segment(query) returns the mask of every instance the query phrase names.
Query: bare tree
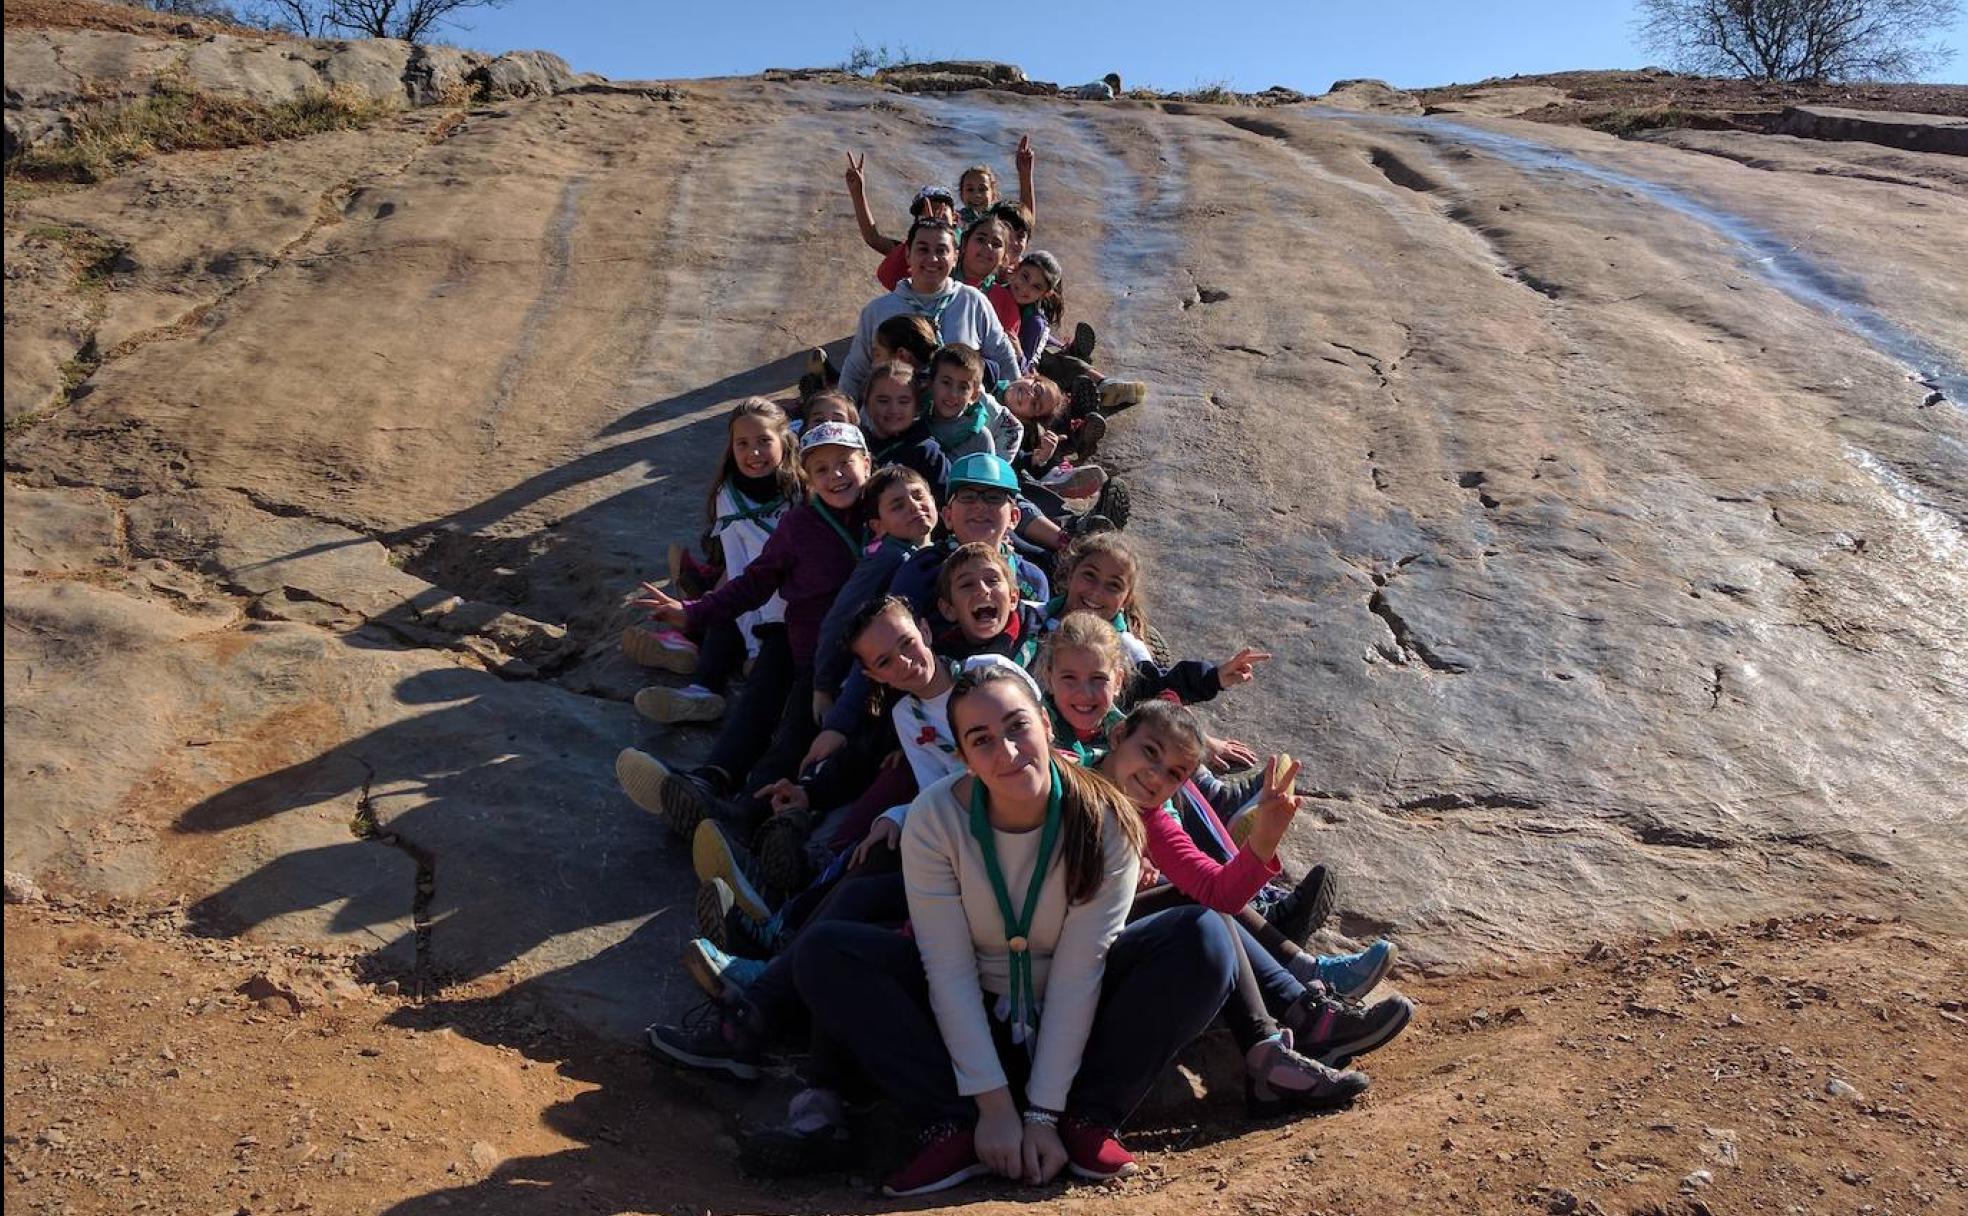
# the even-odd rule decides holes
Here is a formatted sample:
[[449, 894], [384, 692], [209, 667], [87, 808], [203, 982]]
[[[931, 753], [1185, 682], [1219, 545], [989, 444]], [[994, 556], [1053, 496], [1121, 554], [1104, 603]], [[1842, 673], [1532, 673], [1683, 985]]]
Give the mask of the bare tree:
[[1674, 67], [1691, 72], [1793, 82], [1857, 79], [1912, 79], [1951, 60], [1953, 51], [1931, 39], [1959, 13], [1959, 0], [1638, 0], [1635, 29], [1641, 43], [1666, 56]]
[[423, 42], [437, 27], [456, 23], [456, 14], [466, 9], [500, 7], [508, 0], [260, 0], [264, 23], [277, 28], [285, 28], [306, 37], [322, 37], [339, 30], [365, 37], [401, 39], [412, 42]]

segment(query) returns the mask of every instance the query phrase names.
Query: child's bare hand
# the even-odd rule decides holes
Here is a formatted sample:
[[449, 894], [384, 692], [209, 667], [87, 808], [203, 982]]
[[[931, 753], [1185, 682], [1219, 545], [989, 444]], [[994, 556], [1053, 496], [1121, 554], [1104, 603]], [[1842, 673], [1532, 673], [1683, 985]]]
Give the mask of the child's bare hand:
[[798, 766], [797, 771], [804, 774], [845, 746], [847, 739], [843, 733], [833, 730], [823, 730], [818, 733]]
[[1266, 767], [1263, 784], [1253, 814], [1254, 818], [1249, 844], [1258, 855], [1268, 860], [1274, 855], [1301, 804], [1301, 798], [1295, 793], [1295, 782], [1303, 765], [1283, 753], [1272, 757]]
[[806, 791], [790, 779], [781, 779], [758, 789], [755, 795], [768, 801], [774, 813], [806, 809], [811, 805]]
[[847, 166], [845, 177], [847, 187], [854, 196], [862, 196], [865, 192], [865, 174], [864, 169], [866, 156], [865, 152], [857, 159], [850, 151], [846, 156]]
[[1254, 677], [1256, 665], [1271, 659], [1270, 653], [1243, 647], [1231, 658], [1218, 665], [1217, 672], [1220, 685], [1225, 689], [1251, 681]]
[[1014, 162], [1017, 169], [1021, 174], [1029, 172], [1035, 161], [1035, 154], [1031, 144], [1029, 135], [1022, 135], [1014, 153]]
[[1051, 460], [1062, 440], [1061, 434], [1048, 430], [1042, 430], [1032, 452], [1035, 462], [1042, 464]]
[[1257, 763], [1259, 756], [1249, 745], [1237, 740], [1206, 735], [1205, 764], [1215, 771], [1235, 771], [1250, 768]]
[[667, 624], [682, 625], [685, 621], [685, 609], [683, 603], [649, 582], [640, 583], [642, 595], [632, 601], [633, 605], [647, 609], [653, 619]]
[[893, 819], [882, 817], [876, 819], [867, 836], [855, 848], [850, 857], [850, 866], [860, 866], [875, 848], [882, 847], [893, 849], [899, 847], [900, 827]]

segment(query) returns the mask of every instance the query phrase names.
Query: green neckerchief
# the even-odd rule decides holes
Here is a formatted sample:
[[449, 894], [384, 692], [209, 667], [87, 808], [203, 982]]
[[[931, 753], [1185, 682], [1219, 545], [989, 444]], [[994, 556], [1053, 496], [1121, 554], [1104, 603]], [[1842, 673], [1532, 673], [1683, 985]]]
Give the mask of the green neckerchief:
[[[915, 291], [912, 280], [903, 280], [910, 283], [910, 294], [906, 299], [915, 313], [929, 320], [933, 329], [941, 334], [941, 318], [949, 306], [961, 293], [951, 291], [932, 309], [921, 302], [927, 298]], [[962, 283], [953, 276], [949, 282]]]
[[1125, 720], [1125, 716], [1117, 709], [1110, 707], [1094, 737], [1084, 741], [1079, 738], [1077, 729], [1065, 720], [1049, 694], [1046, 699], [1046, 706], [1053, 725], [1055, 746], [1072, 753], [1083, 767], [1092, 768], [1104, 754], [1108, 734], [1113, 726]]
[[947, 453], [983, 432], [986, 425], [985, 407], [981, 398], [974, 402], [955, 418], [943, 419], [936, 415], [932, 405], [927, 420], [932, 436]]
[[846, 528], [827, 505], [816, 496], [810, 501], [820, 517], [836, 534], [847, 547], [851, 556], [858, 560], [862, 553], [863, 545]]
[[1011, 899], [997, 853], [994, 831], [988, 820], [988, 794], [980, 777], [971, 776], [970, 828], [979, 845], [1004, 924], [1009, 954], [1009, 1005], [1012, 1042], [1024, 1044], [1037, 1024], [1037, 1007], [1028, 937], [1061, 826], [1062, 780], [1056, 759], [1049, 762], [1050, 788], [1037, 856], [1027, 885], [1022, 912], [1014, 916]]
[[754, 502], [728, 482], [724, 487], [739, 506], [736, 511], [718, 517], [711, 530], [715, 532], [730, 524], [745, 521], [757, 522], [769, 535], [776, 529], [777, 515], [785, 506], [784, 498], [777, 498], [762, 502]]
[[[1047, 620], [1055, 623], [1062, 619], [1065, 612], [1066, 595], [1054, 596], [1044, 604], [1044, 613]], [[1122, 633], [1129, 632], [1126, 616], [1124, 612], [1115, 614], [1111, 622], [1116, 631]]]

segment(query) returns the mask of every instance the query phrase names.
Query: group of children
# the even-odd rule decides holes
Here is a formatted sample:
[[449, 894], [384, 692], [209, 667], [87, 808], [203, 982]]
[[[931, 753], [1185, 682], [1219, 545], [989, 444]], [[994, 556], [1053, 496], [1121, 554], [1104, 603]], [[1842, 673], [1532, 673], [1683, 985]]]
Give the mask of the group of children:
[[1276, 852], [1299, 807], [1293, 763], [1208, 734], [1186, 706], [1251, 680], [1268, 655], [1245, 647], [1221, 663], [1170, 660], [1144, 609], [1142, 561], [1122, 533], [1132, 505], [1126, 484], [1092, 463], [1110, 415], [1143, 402], [1147, 386], [1097, 371], [1091, 327], [1064, 332], [1064, 272], [1052, 254], [1032, 249], [1034, 152], [1023, 139], [1015, 152], [1022, 201], [1001, 201], [989, 167], [917, 193], [904, 239], [883, 237], [866, 202], [864, 162], [849, 156], [846, 184], [865, 241], [884, 259], [841, 368], [815, 350], [795, 404], [751, 399], [736, 405], [707, 502], [704, 556], [672, 546], [669, 589], [647, 582], [635, 602], [650, 618], [623, 634], [628, 657], [687, 678], [643, 689], [635, 707], [658, 723], [718, 722], [706, 762], [687, 769], [632, 748], [617, 759], [626, 794], [689, 843], [700, 883], [685, 966], [710, 1000], [685, 1022], [650, 1026], [650, 1049], [671, 1064], [752, 1080], [774, 1050], [805, 1050], [805, 1083], [784, 1120], [740, 1140], [745, 1167], [772, 1176], [842, 1167], [856, 1158], [849, 1113], [869, 1100], [893, 1100], [921, 1133], [914, 1152], [885, 1181], [889, 1195], [926, 1194], [985, 1172], [1040, 1183], [1061, 1171], [1106, 1179], [1135, 1169], [1117, 1132], [1172, 1056], [1220, 1015], [1244, 1053], [1248, 1107], [1261, 1115], [1331, 1108], [1368, 1087], [1349, 1062], [1400, 1034], [1413, 1010], [1398, 994], [1364, 1004], [1392, 967], [1392, 943], [1331, 957], [1304, 948], [1331, 910], [1337, 883], [1322, 865], [1287, 883]]

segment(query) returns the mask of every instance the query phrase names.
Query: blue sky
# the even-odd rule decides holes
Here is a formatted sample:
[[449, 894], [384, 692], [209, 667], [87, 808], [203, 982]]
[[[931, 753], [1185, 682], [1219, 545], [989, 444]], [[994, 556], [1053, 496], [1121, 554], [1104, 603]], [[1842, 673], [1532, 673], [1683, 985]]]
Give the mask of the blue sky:
[[[1412, 86], [1474, 81], [1491, 76], [1582, 68], [1639, 67], [1648, 59], [1631, 41], [1631, 0], [1382, 0], [1378, 3], [1305, 1], [1157, 0], [949, 5], [862, 0], [733, 0], [707, 4], [682, 0], [514, 0], [502, 9], [473, 12], [450, 38], [462, 45], [490, 51], [537, 48], [559, 52], [577, 68], [620, 78], [671, 78], [755, 73], [769, 67], [823, 66], [841, 62], [858, 40], [927, 57], [987, 58], [1017, 63], [1033, 78], [1074, 84], [1117, 70], [1128, 84], [1180, 90], [1218, 81], [1247, 92], [1276, 84], [1321, 93], [1337, 78], [1364, 76]], [[1941, 36], [1957, 53], [1938, 79], [1968, 81], [1968, 18]]]

